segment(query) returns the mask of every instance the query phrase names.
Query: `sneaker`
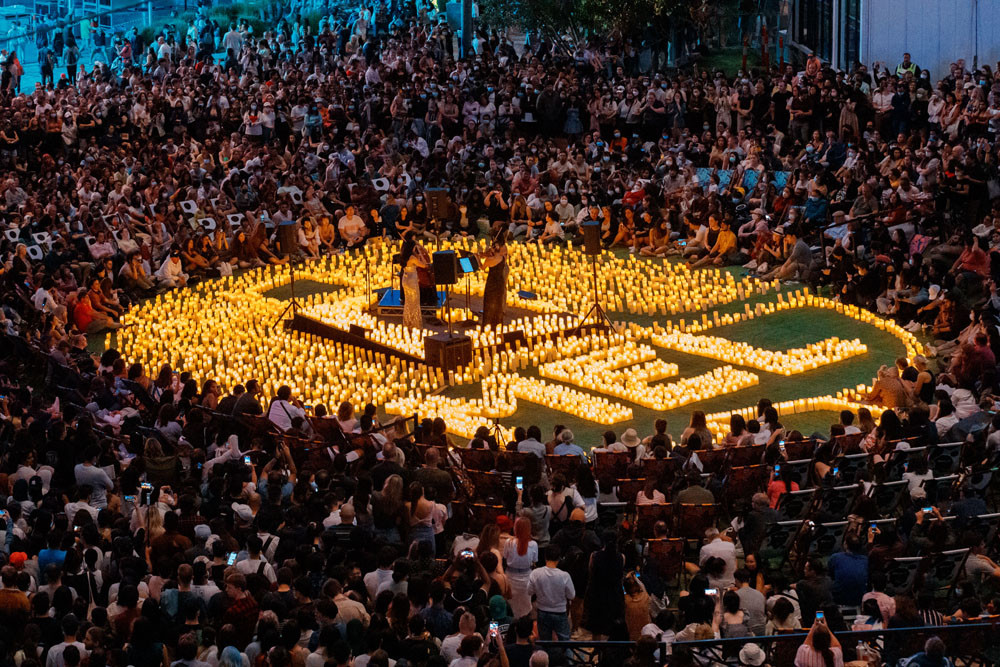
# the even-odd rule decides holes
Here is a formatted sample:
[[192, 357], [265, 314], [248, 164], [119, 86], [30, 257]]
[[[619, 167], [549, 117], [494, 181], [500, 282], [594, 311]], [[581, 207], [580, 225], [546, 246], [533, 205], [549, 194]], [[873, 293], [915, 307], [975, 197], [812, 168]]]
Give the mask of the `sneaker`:
[[756, 259], [752, 259], [747, 263], [743, 265], [743, 268], [750, 270], [756, 269], [758, 265], [757, 261]]
[[912, 333], [915, 333], [920, 330], [922, 325], [916, 321], [912, 321], [903, 327], [903, 328]]

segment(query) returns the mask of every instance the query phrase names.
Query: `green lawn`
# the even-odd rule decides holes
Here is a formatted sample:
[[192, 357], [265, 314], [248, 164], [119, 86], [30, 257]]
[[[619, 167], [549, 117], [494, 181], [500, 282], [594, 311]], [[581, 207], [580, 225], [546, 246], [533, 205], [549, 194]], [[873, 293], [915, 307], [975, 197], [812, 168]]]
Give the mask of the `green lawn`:
[[[710, 334], [750, 343], [758, 347], [778, 350], [801, 346], [833, 336], [848, 339], [858, 338], [868, 346], [867, 353], [837, 364], [790, 377], [781, 376], [756, 370], [760, 378], [758, 385], [727, 395], [691, 404], [664, 414], [633, 404], [634, 419], [607, 427], [524, 401], [514, 416], [502, 421], [507, 425], [539, 425], [547, 434], [555, 424], [565, 424], [574, 431], [581, 446], [590, 447], [598, 443], [602, 433], [609, 428], [619, 434], [631, 426], [644, 435], [652, 432], [652, 423], [658, 416], [668, 419], [670, 432], [676, 435], [686, 426], [691, 411], [697, 409], [710, 413], [739, 408], [756, 403], [759, 398], [767, 397], [776, 402], [790, 399], [835, 393], [840, 389], [871, 381], [879, 365], [892, 363], [895, 358], [905, 353], [904, 345], [890, 334], [825, 309], [794, 309], [711, 330]], [[660, 359], [679, 364], [679, 377], [698, 375], [724, 364], [718, 361], [655, 347]], [[827, 411], [788, 416], [782, 422], [807, 434], [815, 431], [826, 432], [837, 416]], [[312, 281], [298, 281], [295, 294], [302, 297], [315, 293], [340, 289]], [[451, 387], [444, 392], [450, 396], [473, 398], [481, 397], [478, 385]], [[666, 317], [636, 316], [624, 313], [611, 313], [612, 319], [633, 321], [647, 326], [655, 320], [665, 323]], [[272, 298], [287, 299], [291, 294], [290, 286], [284, 286], [267, 293]], [[743, 311], [743, 301], [716, 308], [721, 313]], [[777, 297], [773, 293], [748, 299], [748, 303], [775, 301]], [[103, 337], [95, 337], [90, 341], [94, 350], [103, 350]], [[700, 318], [699, 312], [683, 314], [688, 321]], [[537, 377], [537, 371], [528, 370], [521, 373]], [[743, 269], [730, 269], [738, 276], [743, 276]]]

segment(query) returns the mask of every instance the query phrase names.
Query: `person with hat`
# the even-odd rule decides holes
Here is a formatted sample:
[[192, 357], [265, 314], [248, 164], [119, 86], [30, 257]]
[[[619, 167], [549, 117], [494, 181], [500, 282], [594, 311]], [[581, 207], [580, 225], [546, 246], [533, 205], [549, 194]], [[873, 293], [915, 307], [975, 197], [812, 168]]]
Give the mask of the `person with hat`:
[[571, 455], [579, 456], [586, 464], [586, 455], [583, 449], [574, 442], [574, 435], [572, 431], [568, 429], [563, 429], [559, 435], [559, 442], [554, 449], [553, 453], [560, 456]]

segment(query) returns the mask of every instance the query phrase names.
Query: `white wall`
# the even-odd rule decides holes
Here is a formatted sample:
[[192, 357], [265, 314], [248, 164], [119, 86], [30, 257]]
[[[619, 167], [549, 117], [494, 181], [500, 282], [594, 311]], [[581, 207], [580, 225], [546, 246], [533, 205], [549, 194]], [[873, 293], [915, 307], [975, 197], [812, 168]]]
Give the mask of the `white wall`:
[[965, 57], [967, 67], [971, 70], [977, 49], [976, 28], [976, 7], [978, 3], [978, 53], [980, 65], [989, 64], [995, 71], [1000, 55], [1000, 0], [864, 0], [862, 10], [861, 59], [870, 69], [872, 61], [883, 61], [892, 69], [901, 61], [903, 52], [910, 52], [913, 60], [920, 68], [930, 68], [932, 81], [947, 75], [949, 63]]

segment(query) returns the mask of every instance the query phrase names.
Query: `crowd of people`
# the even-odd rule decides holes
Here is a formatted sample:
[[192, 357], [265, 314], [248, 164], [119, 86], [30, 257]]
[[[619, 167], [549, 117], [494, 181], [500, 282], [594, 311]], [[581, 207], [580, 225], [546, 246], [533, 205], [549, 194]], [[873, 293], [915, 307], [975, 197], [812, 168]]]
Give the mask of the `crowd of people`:
[[[114, 40], [114, 57], [21, 91], [17, 58], [6, 57], [0, 88], [0, 199], [5, 389], [0, 401], [0, 495], [7, 498], [0, 551], [0, 654], [15, 665], [341, 666], [370, 664], [543, 666], [565, 662], [567, 653], [534, 642], [585, 636], [638, 642], [603, 659], [644, 666], [670, 660], [712, 663], [683, 640], [767, 635], [808, 628], [795, 665], [837, 665], [852, 658], [907, 657], [910, 646], [890, 640], [841, 647], [836, 635], [847, 630], [932, 626], [999, 614], [994, 535], [976, 522], [990, 510], [974, 480], [989, 475], [1000, 439], [995, 403], [1000, 225], [996, 131], [1000, 116], [1000, 73], [956, 62], [948, 72], [928, 72], [905, 56], [895, 69], [832, 71], [816, 60], [734, 72], [643, 70], [633, 39], [593, 39], [566, 56], [542, 35], [518, 45], [499, 31], [482, 30], [464, 59], [443, 16], [378, 1], [313, 25], [286, 10], [265, 35], [198, 17], [185, 30], [141, 45], [138, 33]], [[380, 426], [375, 406], [306, 413], [286, 387], [268, 402], [255, 379], [233, 388], [165, 366], [153, 376], [112, 349], [98, 359], [87, 353], [87, 336], [115, 328], [129, 305], [159, 292], [246, 268], [351, 250], [371, 238], [412, 239], [505, 232], [522, 242], [582, 241], [581, 224], [598, 223], [607, 248], [701, 266], [740, 265], [762, 277], [810, 283], [934, 338], [930, 355], [881, 368], [870, 401], [888, 408], [877, 422], [862, 408], [815, 438], [800, 472], [785, 445], [803, 441], [764, 400], [757, 421], [735, 417], [724, 441], [716, 443], [699, 412], [676, 439], [660, 421], [649, 435], [608, 433], [592, 455], [627, 453], [628, 468], [612, 476], [559, 426], [547, 443], [536, 425], [499, 444], [486, 428], [470, 442], [452, 443], [445, 422]], [[795, 562], [770, 562], [763, 550], [796, 491], [861, 488], [852, 505], [808, 518], [818, 524], [846, 518], [851, 526], [833, 552], [820, 558], [794, 540]], [[608, 510], [626, 505], [718, 505], [683, 568], [691, 580], [680, 593], [650, 554], [680, 528], [665, 519], [645, 528]], [[943, 601], [916, 585], [891, 597], [883, 572], [899, 557], [937, 555], [967, 547], [959, 589]], [[769, 472], [749, 502], [730, 502], [726, 451], [756, 447]], [[934, 484], [940, 443], [962, 441], [961, 482], [942, 490]], [[471, 483], [462, 450], [494, 450], [485, 472], [503, 481], [493, 492]], [[932, 636], [912, 665], [948, 665], [943, 641]], [[872, 502], [875, 491], [898, 478], [907, 492], [891, 507]], [[764, 645], [748, 640], [727, 660], [764, 664]], [[573, 478], [544, 466], [547, 454], [580, 456]], [[535, 455], [538, 470], [515, 475], [504, 453]], [[306, 458], [293, 446], [303, 438], [323, 438], [325, 458]], [[295, 223], [297, 247], [277, 247], [275, 229]], [[848, 474], [841, 461], [863, 452], [869, 464]], [[29, 381], [36, 356], [47, 364], [46, 383]], [[504, 509], [488, 520], [467, 508], [478, 502]], [[247, 424], [246, 415], [268, 416], [271, 432]]]

